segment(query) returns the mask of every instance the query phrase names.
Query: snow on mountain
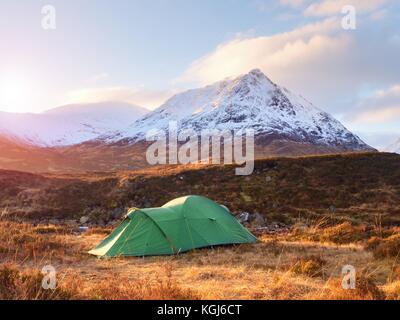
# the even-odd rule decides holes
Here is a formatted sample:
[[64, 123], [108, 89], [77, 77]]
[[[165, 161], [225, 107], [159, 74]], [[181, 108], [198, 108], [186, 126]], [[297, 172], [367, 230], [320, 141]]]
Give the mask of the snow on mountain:
[[12, 140], [42, 147], [65, 146], [81, 143], [85, 141], [92, 140], [106, 133], [110, 134], [123, 128], [128, 126], [133, 122], [148, 112], [149, 110], [126, 103], [116, 102], [103, 102], [105, 103], [83, 104], [68, 105], [60, 107], [38, 114], [27, 113], [23, 114], [3, 112], [0, 112], [0, 135]]
[[385, 151], [390, 152], [396, 153], [400, 154], [400, 139], [398, 140], [394, 143], [387, 147]]
[[121, 140], [127, 140], [133, 143], [137, 141], [144, 140], [147, 132], [152, 129], [167, 130], [170, 121], [178, 121], [180, 130], [185, 129], [193, 129], [199, 132], [203, 129], [212, 128], [223, 130], [237, 130], [250, 128], [255, 130], [256, 135], [270, 135], [301, 142], [306, 142], [318, 145], [338, 147], [348, 150], [373, 150], [329, 114], [319, 109], [303, 98], [274, 83], [258, 69], [236, 78], [221, 81], [203, 88], [191, 90], [175, 95], [160, 107], [132, 124], [127, 129], [116, 134], [102, 137], [106, 142], [115, 142]]

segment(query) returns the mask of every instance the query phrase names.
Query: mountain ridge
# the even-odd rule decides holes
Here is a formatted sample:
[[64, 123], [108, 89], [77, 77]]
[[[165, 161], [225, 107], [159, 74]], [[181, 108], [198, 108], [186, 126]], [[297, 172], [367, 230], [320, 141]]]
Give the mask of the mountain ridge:
[[111, 133], [119, 129], [124, 126], [128, 126], [131, 122], [144, 115], [148, 110], [131, 104], [119, 102], [111, 102], [79, 104], [72, 104], [59, 107], [40, 113], [21, 113], [0, 112], [0, 134], [10, 140], [33, 146], [42, 147], [61, 147], [78, 144], [87, 141], [92, 140], [107, 132]]
[[[199, 133], [204, 129], [216, 129], [236, 132], [251, 128], [255, 133], [255, 159], [277, 156], [287, 157], [323, 154], [376, 152], [329, 114], [318, 108], [301, 96], [296, 95], [273, 82], [259, 70], [253, 70], [247, 74], [234, 78], [226, 79], [202, 88], [188, 90], [172, 97], [154, 111], [132, 108], [130, 104], [108, 103], [86, 105], [86, 114], [79, 105], [65, 106], [47, 111], [42, 114], [11, 115], [11, 120], [4, 116], [9, 114], [0, 112], [0, 168], [39, 172], [70, 172], [131, 170], [148, 167], [146, 153], [151, 142], [145, 140], [146, 135], [150, 129], [168, 130], [169, 121], [178, 121], [180, 130], [191, 129]], [[143, 115], [139, 115], [137, 110], [142, 110]], [[128, 112], [118, 112], [127, 108]], [[64, 128], [66, 122], [68, 131]], [[41, 132], [46, 139], [42, 139]]]
[[324, 146], [336, 147], [341, 150], [356, 151], [375, 151], [329, 114], [316, 107], [304, 98], [295, 94], [273, 82], [257, 68], [244, 75], [235, 78], [223, 80], [201, 88], [189, 90], [175, 95], [158, 108], [137, 120], [125, 130], [120, 131], [114, 135], [105, 135], [98, 138], [107, 143], [113, 143], [124, 140], [133, 143], [144, 140], [147, 134], [152, 128], [167, 131], [169, 121], [178, 121], [181, 130], [192, 129], [196, 131], [213, 128], [224, 130], [236, 131], [250, 128], [255, 130], [256, 136], [279, 136], [284, 139]]

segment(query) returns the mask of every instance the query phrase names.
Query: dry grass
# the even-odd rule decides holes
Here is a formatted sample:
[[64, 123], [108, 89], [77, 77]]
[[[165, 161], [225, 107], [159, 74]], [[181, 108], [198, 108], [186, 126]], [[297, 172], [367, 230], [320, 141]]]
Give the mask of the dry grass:
[[129, 299], [134, 300], [189, 300], [198, 299], [199, 297], [191, 288], [184, 288], [179, 285], [173, 277], [172, 268], [170, 265], [166, 265], [164, 271], [165, 273], [163, 278], [152, 278], [147, 275], [141, 278], [134, 280], [127, 277], [121, 277], [117, 274], [113, 274], [109, 280], [101, 282], [97, 285], [90, 287], [86, 294], [86, 298], [95, 299], [118, 300], [125, 300]]
[[[0, 299], [186, 299], [396, 299], [400, 297], [400, 270], [395, 258], [378, 259], [360, 244], [334, 244], [303, 240], [288, 240], [281, 236], [264, 236], [259, 243], [239, 246], [228, 246], [197, 250], [176, 256], [138, 258], [98, 259], [85, 253], [105, 236], [100, 228], [82, 235], [70, 233], [69, 227], [37, 226], [0, 221], [0, 233], [3, 244], [0, 265]], [[40, 286], [42, 277], [40, 270], [45, 264], [51, 264], [56, 268], [58, 285], [56, 291], [43, 290]], [[345, 290], [341, 288], [341, 268], [347, 264], [352, 264], [358, 272], [356, 290]]]
[[367, 249], [372, 251], [375, 257], [380, 259], [389, 258], [394, 258], [398, 259], [400, 255], [400, 234], [395, 234], [386, 238], [372, 237], [368, 242]]
[[307, 228], [300, 228], [295, 225], [292, 229], [292, 232], [288, 236], [289, 239], [296, 240], [303, 240], [341, 244], [355, 243], [368, 240], [373, 235], [377, 233], [376, 229], [371, 226], [365, 224], [355, 225], [349, 222], [344, 222], [340, 224], [329, 226], [331, 225], [326, 226], [326, 219], [321, 219], [319, 222], [312, 226]]
[[22, 300], [26, 299], [31, 300], [67, 300], [79, 297], [76, 287], [76, 282], [69, 281], [68, 288], [64, 288], [64, 286], [58, 286], [53, 290], [47, 290], [43, 289], [42, 284], [43, 277], [42, 273], [37, 270], [20, 271], [16, 265], [5, 264], [0, 267], [0, 300]]
[[310, 257], [304, 257], [296, 258], [289, 267], [288, 270], [295, 273], [311, 277], [320, 277], [324, 276], [324, 266], [325, 266], [327, 262], [320, 256], [312, 256]]
[[329, 279], [325, 285], [324, 284], [323, 290], [316, 295], [309, 297], [315, 299], [338, 300], [383, 300], [386, 298], [384, 292], [377, 286], [375, 281], [372, 277], [362, 273], [359, 275], [357, 275], [356, 281], [356, 285], [355, 289], [343, 289], [342, 284], [342, 278], [335, 278]]
[[[270, 158], [256, 161], [254, 173], [250, 177], [235, 176], [233, 166], [169, 166], [130, 171], [65, 174], [36, 174], [0, 170], [0, 298], [9, 299], [261, 299], [400, 299], [400, 271], [399, 266], [400, 228], [389, 228], [400, 223], [400, 163], [398, 155], [375, 153], [292, 158]], [[234, 212], [259, 212], [269, 222], [280, 221], [291, 225], [297, 223], [288, 234], [261, 237], [259, 244], [219, 247], [197, 250], [176, 256], [100, 260], [88, 255], [87, 251], [100, 241], [112, 228], [102, 226], [116, 221], [125, 208], [159, 206], [172, 199], [187, 194], [201, 194], [227, 206]], [[52, 264], [57, 270], [58, 288], [56, 292], [43, 292], [39, 286], [42, 266]], [[341, 289], [341, 272], [343, 265], [353, 265], [357, 271], [357, 289], [353, 291]], [[88, 216], [93, 227], [85, 234], [76, 233], [72, 227], [83, 215]], [[66, 226], [55, 226], [59, 222]]]
[[70, 228], [57, 226], [33, 226], [27, 223], [19, 223], [0, 220], [0, 246], [1, 260], [14, 262], [16, 261], [29, 260], [38, 261], [58, 259], [62, 261], [66, 258], [74, 257], [78, 258], [82, 255], [81, 252], [82, 247], [71, 239], [74, 237]]

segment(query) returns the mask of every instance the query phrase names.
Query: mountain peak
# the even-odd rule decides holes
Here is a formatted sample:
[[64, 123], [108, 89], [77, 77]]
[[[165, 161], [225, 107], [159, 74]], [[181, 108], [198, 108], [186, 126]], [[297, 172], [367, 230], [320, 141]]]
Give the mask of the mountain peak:
[[257, 68], [252, 70], [247, 74], [252, 75], [257, 77], [261, 77], [266, 75], [259, 69]]
[[272, 89], [276, 86], [274, 82], [269, 79], [261, 70], [257, 68], [252, 70], [246, 74], [243, 75], [238, 77], [239, 82], [248, 84], [251, 86], [255, 86], [260, 85], [264, 87], [264, 89]]
[[342, 124], [327, 113], [317, 108], [300, 96], [296, 95], [274, 83], [259, 69], [254, 69], [248, 73], [240, 76], [215, 83], [202, 88], [194, 89], [176, 95], [157, 109], [138, 120], [126, 130], [115, 136], [105, 137], [106, 141], [113, 142], [125, 139], [132, 143], [145, 139], [147, 132], [151, 129], [168, 130], [169, 121], [178, 121], [180, 130], [190, 129], [198, 131], [211, 128], [224, 131], [235, 131], [247, 129], [253, 129], [256, 135], [274, 139], [287, 140], [315, 145], [337, 148], [343, 150], [372, 150], [367, 145], [345, 128]]
[[269, 82], [274, 83], [265, 75], [266, 74], [262, 72], [261, 69], [256, 68], [256, 69], [251, 70], [248, 74], [249, 75], [259, 79], [267, 79]]

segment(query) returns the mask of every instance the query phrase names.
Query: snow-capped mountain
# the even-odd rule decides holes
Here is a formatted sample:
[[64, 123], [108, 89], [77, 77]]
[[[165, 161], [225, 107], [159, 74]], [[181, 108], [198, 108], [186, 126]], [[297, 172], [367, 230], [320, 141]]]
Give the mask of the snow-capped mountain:
[[385, 151], [390, 152], [396, 153], [400, 154], [400, 139], [398, 140], [394, 143], [387, 147]]
[[327, 113], [319, 109], [303, 98], [274, 83], [259, 70], [253, 70], [247, 74], [231, 79], [226, 79], [203, 88], [191, 90], [175, 95], [156, 110], [151, 112], [135, 122], [126, 129], [115, 135], [109, 135], [101, 138], [107, 142], [114, 142], [124, 140], [134, 143], [145, 139], [147, 132], [152, 129], [167, 130], [170, 121], [178, 121], [179, 130], [192, 129], [198, 132], [203, 129], [214, 128], [224, 130], [254, 129], [257, 136], [272, 136], [293, 141], [308, 143], [315, 145], [335, 147], [344, 150], [374, 150], [345, 128], [342, 124]]
[[77, 144], [94, 139], [101, 135], [110, 134], [128, 126], [133, 122], [148, 112], [148, 110], [143, 108], [126, 103], [116, 102], [103, 102], [105, 103], [82, 104], [68, 105], [60, 107], [38, 114], [27, 113], [23, 114], [15, 113], [0, 112], [0, 135], [14, 141], [31, 145], [45, 147], [65, 146]]

